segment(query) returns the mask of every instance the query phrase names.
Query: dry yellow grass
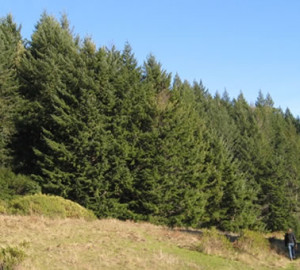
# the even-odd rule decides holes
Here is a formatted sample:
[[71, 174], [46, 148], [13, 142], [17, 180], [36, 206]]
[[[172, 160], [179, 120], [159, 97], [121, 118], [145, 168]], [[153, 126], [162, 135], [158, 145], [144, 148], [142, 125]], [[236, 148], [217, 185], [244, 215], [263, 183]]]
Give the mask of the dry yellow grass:
[[[233, 257], [221, 258], [222, 254], [211, 256], [217, 253], [217, 246], [215, 251], [211, 251], [211, 255], [206, 255], [194, 250], [200, 243], [201, 239], [197, 233], [189, 233], [178, 230], [170, 230], [164, 227], [143, 223], [124, 222], [112, 219], [89, 221], [78, 219], [52, 219], [34, 216], [14, 216], [0, 215], [0, 247], [22, 245], [27, 256], [26, 260], [20, 265], [19, 270], [63, 270], [70, 269], [74, 270], [115, 269], [168, 269], [172, 270], [197, 269], [203, 270], [212, 269], [230, 270], [235, 269], [277, 269], [290, 265], [288, 260], [271, 249], [269, 256], [273, 257], [272, 264], [262, 263], [251, 255], [247, 254], [231, 254]], [[291, 265], [300, 266], [297, 261]], [[238, 262], [239, 258], [242, 262]]]
[[129, 222], [122, 222], [112, 219], [89, 222], [77, 219], [50, 219], [41, 217], [29, 216], [0, 216], [0, 232], [1, 246], [21, 244], [25, 242], [27, 247], [25, 251], [28, 256], [24, 263], [21, 265], [20, 269], [32, 270], [51, 269], [121, 269], [160, 269], [161, 266], [165, 269], [183, 269], [187, 267], [190, 269], [201, 269], [199, 268], [190, 268], [179, 260], [177, 256], [165, 253], [162, 249], [157, 248], [157, 251], [150, 243], [153, 240], [147, 238], [146, 232], [150, 230], [160, 237], [159, 228], [154, 226], [148, 225], [137, 224]]

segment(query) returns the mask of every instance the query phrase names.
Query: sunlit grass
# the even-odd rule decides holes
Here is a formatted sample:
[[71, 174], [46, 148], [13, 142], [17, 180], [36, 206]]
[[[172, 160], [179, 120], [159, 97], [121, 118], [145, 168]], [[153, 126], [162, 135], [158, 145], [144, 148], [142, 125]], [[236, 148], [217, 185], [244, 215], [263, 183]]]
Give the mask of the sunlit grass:
[[[258, 257], [248, 252], [242, 251], [238, 252], [232, 248], [228, 251], [218, 248], [217, 241], [214, 249], [210, 248], [207, 255], [204, 249], [201, 253], [198, 248], [203, 242], [202, 234], [169, 229], [165, 227], [142, 223], [124, 222], [112, 219], [89, 221], [82, 219], [53, 219], [35, 216], [15, 216], [1, 215], [0, 220], [0, 247], [21, 245], [26, 242], [26, 259], [21, 264], [19, 269], [24, 270], [79, 269], [159, 269], [203, 269], [208, 270], [217, 269], [228, 270], [235, 269], [240, 270], [261, 269], [297, 269], [300, 265], [298, 261], [290, 263], [288, 259], [271, 249], [262, 250]], [[243, 249], [247, 248], [248, 240], [243, 243]], [[267, 257], [272, 258], [265, 261], [260, 260]]]

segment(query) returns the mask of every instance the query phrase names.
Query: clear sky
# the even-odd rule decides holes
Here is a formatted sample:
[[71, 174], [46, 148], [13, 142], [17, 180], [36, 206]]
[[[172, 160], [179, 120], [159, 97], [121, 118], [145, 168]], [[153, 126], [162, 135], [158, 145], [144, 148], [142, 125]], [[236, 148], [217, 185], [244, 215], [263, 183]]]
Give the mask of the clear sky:
[[0, 16], [4, 18], [9, 12], [13, 15], [15, 22], [22, 25], [22, 37], [29, 39], [43, 11], [54, 16], [59, 20], [63, 12], [67, 15], [75, 33], [81, 37], [90, 36], [98, 47], [115, 45], [121, 51], [127, 41], [130, 44], [139, 63], [142, 64], [150, 53], [162, 64], [163, 68], [174, 75], [178, 73], [181, 79], [191, 82], [200, 80], [213, 96], [217, 91], [221, 94], [226, 90], [231, 98], [236, 98], [241, 91], [250, 104], [255, 103], [260, 89], [265, 96], [268, 92], [273, 99], [276, 108], [280, 107], [284, 110], [288, 107], [295, 117], [300, 115], [300, 0], [151, 0], [145, 1], [137, 0], [0, 0]]

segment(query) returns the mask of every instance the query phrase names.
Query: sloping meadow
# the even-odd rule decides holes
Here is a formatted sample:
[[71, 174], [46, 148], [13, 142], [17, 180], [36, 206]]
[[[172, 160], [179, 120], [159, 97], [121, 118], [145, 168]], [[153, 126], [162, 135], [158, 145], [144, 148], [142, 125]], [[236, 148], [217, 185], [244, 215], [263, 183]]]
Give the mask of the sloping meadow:
[[[258, 233], [246, 232], [240, 237], [231, 242], [228, 237], [214, 229], [202, 231], [175, 229], [150, 224], [121, 221], [113, 219], [93, 220], [88, 221], [82, 218], [52, 218], [34, 215], [27, 216], [11, 215], [0, 215], [0, 246], [2, 250], [9, 247], [21, 252], [22, 257], [18, 264], [18, 269], [29, 270], [37, 269], [41, 270], [62, 269], [160, 269], [246, 269], [297, 269], [300, 265], [298, 261], [291, 263], [284, 255], [272, 248], [269, 241]], [[281, 245], [283, 240], [278, 239]]]

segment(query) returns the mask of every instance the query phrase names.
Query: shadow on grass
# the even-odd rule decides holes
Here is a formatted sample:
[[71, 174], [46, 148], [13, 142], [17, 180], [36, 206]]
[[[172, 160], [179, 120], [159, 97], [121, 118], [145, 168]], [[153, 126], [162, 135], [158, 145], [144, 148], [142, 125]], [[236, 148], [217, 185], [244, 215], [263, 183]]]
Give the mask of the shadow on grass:
[[[287, 258], [289, 258], [288, 254], [288, 250], [286, 246], [285, 245], [284, 240], [281, 240], [274, 237], [272, 237], [268, 239], [270, 243], [271, 249], [272, 249], [278, 254]], [[295, 252], [296, 256], [296, 261], [300, 256], [300, 250], [296, 248]]]
[[[285, 245], [284, 240], [279, 239], [275, 237], [269, 237], [268, 240], [270, 244], [270, 248], [279, 255], [284, 257], [288, 258], [288, 251], [286, 246]], [[230, 242], [233, 243], [237, 241], [239, 239], [240, 235], [235, 234], [231, 234], [225, 233], [225, 235]], [[200, 230], [194, 230], [184, 229], [180, 229], [181, 232], [183, 232], [195, 235], [201, 235], [204, 233]], [[296, 249], [296, 258], [299, 258], [300, 256], [300, 249]]]
[[268, 239], [270, 244], [271, 249], [275, 251], [277, 254], [282, 255], [286, 255], [287, 253], [287, 248], [285, 247], [284, 240], [281, 240], [274, 237], [271, 237]]

